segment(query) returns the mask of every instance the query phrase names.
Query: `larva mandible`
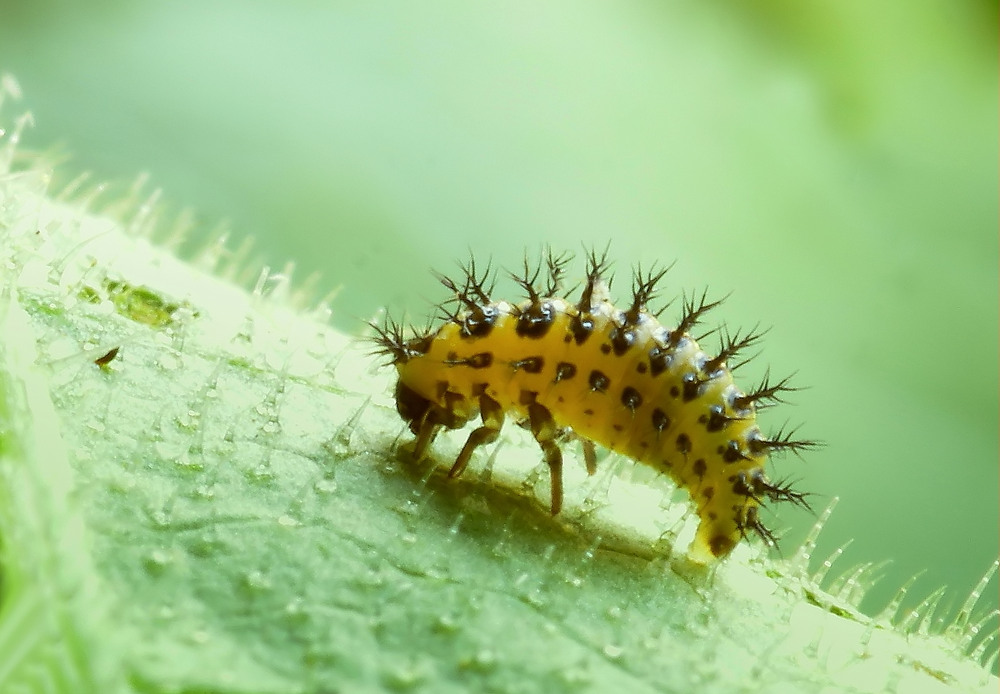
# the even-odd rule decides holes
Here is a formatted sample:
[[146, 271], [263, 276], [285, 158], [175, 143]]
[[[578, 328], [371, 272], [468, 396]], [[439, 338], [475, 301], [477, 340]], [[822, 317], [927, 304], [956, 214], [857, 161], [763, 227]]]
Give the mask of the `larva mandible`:
[[[776, 538], [760, 519], [759, 509], [765, 501], [787, 501], [807, 507], [803, 494], [786, 483], [771, 483], [764, 469], [771, 452], [804, 450], [816, 444], [781, 432], [767, 438], [756, 422], [757, 409], [780, 401], [782, 393], [791, 390], [786, 379], [773, 383], [767, 378], [750, 392], [741, 391], [732, 380], [732, 357], [758, 341], [762, 332], [733, 333], [723, 332], [718, 354], [708, 357], [689, 332], [719, 301], [708, 301], [705, 294], [684, 299], [681, 318], [674, 329], [665, 328], [647, 306], [666, 270], [635, 271], [631, 303], [625, 310], [614, 306], [609, 297], [610, 279], [606, 252], [589, 252], [586, 280], [578, 302], [559, 294], [569, 255], [548, 252], [534, 270], [525, 259], [523, 275], [511, 275], [528, 297], [519, 303], [492, 300], [489, 267], [480, 275], [471, 259], [460, 282], [441, 276], [440, 280], [454, 295], [455, 311], [443, 304], [444, 322], [439, 327], [406, 335], [401, 325], [387, 318], [383, 325], [374, 324], [376, 352], [389, 357], [399, 373], [395, 394], [397, 410], [416, 436], [413, 457], [420, 460], [441, 428], [460, 429], [479, 414], [483, 424], [471, 432], [448, 475], [460, 476], [476, 448], [496, 440], [508, 413], [528, 428], [542, 449], [551, 477], [551, 513], [558, 514], [562, 504], [562, 454], [559, 443], [572, 434], [581, 441], [588, 473], [595, 473], [595, 443], [663, 472], [688, 491], [701, 520], [688, 556], [704, 564], [725, 557], [751, 529], [772, 547]], [[538, 283], [544, 266], [547, 276], [544, 286]]]

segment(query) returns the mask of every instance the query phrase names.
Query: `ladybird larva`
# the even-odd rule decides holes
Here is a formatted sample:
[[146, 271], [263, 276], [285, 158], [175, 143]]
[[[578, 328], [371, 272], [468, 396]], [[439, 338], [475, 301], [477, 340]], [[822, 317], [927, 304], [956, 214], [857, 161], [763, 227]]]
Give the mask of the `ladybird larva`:
[[[585, 285], [577, 302], [559, 294], [569, 254], [554, 256], [550, 250], [533, 271], [525, 259], [523, 275], [511, 275], [528, 296], [517, 304], [490, 298], [489, 267], [480, 275], [473, 260], [464, 268], [462, 281], [439, 277], [457, 304], [455, 311], [443, 304], [445, 320], [438, 328], [407, 335], [395, 321], [374, 326], [377, 352], [391, 358], [399, 376], [395, 391], [397, 410], [416, 437], [413, 456], [420, 460], [441, 428], [460, 429], [478, 415], [483, 424], [470, 433], [448, 476], [461, 475], [476, 447], [496, 441], [507, 414], [526, 425], [541, 448], [551, 474], [551, 513], [558, 514], [562, 504], [562, 454], [559, 443], [572, 433], [581, 441], [588, 472], [595, 473], [595, 443], [663, 472], [688, 491], [701, 520], [688, 556], [704, 564], [725, 556], [750, 529], [772, 546], [775, 538], [760, 519], [759, 509], [765, 501], [789, 501], [806, 507], [804, 494], [768, 479], [764, 467], [771, 452], [800, 451], [815, 444], [781, 432], [764, 437], [756, 421], [757, 409], [777, 401], [788, 388], [787, 379], [772, 383], [767, 379], [746, 393], [733, 383], [731, 359], [761, 338], [761, 332], [733, 333], [723, 332], [718, 354], [707, 356], [689, 332], [720, 301], [708, 301], [705, 294], [685, 298], [678, 326], [668, 329], [646, 308], [666, 270], [635, 271], [631, 303], [622, 310], [610, 301], [607, 254], [589, 253]], [[538, 283], [544, 267], [547, 277], [544, 286]]]

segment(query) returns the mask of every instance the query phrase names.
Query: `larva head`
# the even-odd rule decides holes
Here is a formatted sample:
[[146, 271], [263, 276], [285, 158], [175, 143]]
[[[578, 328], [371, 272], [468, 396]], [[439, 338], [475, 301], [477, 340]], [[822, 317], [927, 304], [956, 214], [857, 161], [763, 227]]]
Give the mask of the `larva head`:
[[[396, 385], [395, 396], [397, 411], [413, 433], [418, 434], [422, 426], [428, 423], [454, 428], [462, 427], [473, 414], [464, 398], [456, 394], [447, 392], [447, 364], [442, 361], [440, 353], [430, 354], [442, 331], [413, 331], [413, 337], [404, 337], [402, 326], [388, 318], [383, 325], [370, 324], [376, 334], [371, 340], [377, 346], [373, 353], [389, 358], [392, 365], [396, 368], [399, 378]], [[459, 329], [455, 324], [449, 324], [452, 331]]]
[[[419, 335], [409, 338], [404, 337], [402, 325], [387, 317], [383, 324], [369, 323], [375, 334], [370, 340], [376, 345], [372, 354], [387, 357], [402, 377], [411, 360], [424, 354], [427, 350], [430, 335]], [[416, 433], [420, 423], [432, 405], [431, 401], [406, 385], [401, 377], [396, 386], [395, 395], [397, 411], [412, 431]]]
[[401, 417], [408, 425], [412, 433], [417, 434], [419, 430], [420, 425], [433, 403], [409, 387], [401, 379], [396, 383], [395, 398], [397, 410]]

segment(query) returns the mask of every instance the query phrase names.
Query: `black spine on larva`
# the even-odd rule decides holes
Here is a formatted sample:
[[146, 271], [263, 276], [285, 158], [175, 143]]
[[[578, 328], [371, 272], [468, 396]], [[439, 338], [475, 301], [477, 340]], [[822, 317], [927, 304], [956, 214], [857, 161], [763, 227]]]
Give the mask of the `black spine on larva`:
[[[524, 255], [522, 274], [510, 273], [511, 278], [525, 291], [528, 299], [533, 303], [537, 303], [541, 297], [557, 297], [565, 270], [565, 267], [572, 258], [569, 252], [556, 256], [551, 248], [547, 247], [537, 265], [532, 269], [527, 254]], [[539, 289], [537, 283], [539, 277], [542, 273], [543, 265], [547, 275], [547, 282], [543, 289]]]
[[545, 290], [545, 296], [557, 296], [562, 286], [562, 282], [565, 272], [565, 266], [572, 260], [573, 255], [568, 252], [555, 256], [551, 248], [547, 248], [546, 253], [546, 263], [549, 277], [549, 281]]
[[806, 450], [810, 450], [819, 446], [818, 442], [811, 440], [794, 438], [794, 430], [786, 432], [783, 428], [768, 438], [755, 437], [749, 439], [748, 444], [752, 452], [759, 454], [763, 453], [770, 454], [776, 452], [791, 451], [798, 454]]
[[682, 316], [677, 326], [670, 334], [669, 342], [671, 347], [676, 347], [684, 335], [690, 332], [691, 328], [701, 320], [705, 313], [721, 304], [726, 297], [712, 302], [707, 301], [707, 290], [702, 292], [701, 297], [696, 300], [694, 295], [683, 300], [683, 311]]
[[[547, 333], [558, 312], [552, 302], [552, 298], [557, 290], [564, 266], [571, 256], [565, 254], [557, 257], [549, 249], [533, 270], [526, 255], [523, 261], [523, 274], [510, 273], [511, 278], [525, 291], [530, 304], [519, 311], [516, 331], [519, 336], [534, 339], [541, 338]], [[543, 291], [536, 286], [544, 265], [548, 274], [548, 281]]]
[[647, 303], [655, 296], [656, 286], [669, 269], [669, 267], [658, 271], [654, 268], [644, 275], [640, 266], [633, 275], [633, 296], [631, 305], [629, 309], [620, 314], [620, 322], [610, 333], [610, 343], [613, 353], [617, 356], [622, 356], [631, 349], [636, 342], [636, 327], [643, 321], [652, 321], [656, 318], [647, 311]]
[[497, 311], [490, 297], [493, 289], [492, 284], [487, 288], [491, 270], [489, 262], [481, 277], [477, 271], [474, 258], [472, 257], [467, 265], [461, 266], [465, 279], [460, 289], [457, 282], [440, 274], [439, 279], [444, 286], [454, 293], [452, 300], [456, 301], [465, 308], [465, 312], [449, 311], [443, 304], [439, 307], [446, 319], [461, 326], [463, 337], [482, 337], [489, 333], [497, 319]]
[[535, 285], [541, 272], [542, 266], [541, 262], [532, 269], [526, 253], [523, 259], [523, 267], [522, 274], [510, 273], [510, 277], [526, 292], [527, 297], [533, 304], [537, 303], [541, 295]]
[[759, 517], [758, 507], [750, 507], [746, 510], [744, 519], [738, 525], [741, 536], [745, 539], [749, 539], [746, 531], [751, 530], [757, 534], [765, 544], [772, 548], [777, 547], [777, 539], [771, 530], [765, 526]]
[[656, 288], [658, 284], [669, 270], [670, 266], [658, 271], [653, 267], [644, 278], [641, 266], [636, 268], [633, 280], [633, 297], [631, 306], [625, 313], [625, 321], [627, 325], [636, 325], [644, 314], [649, 315], [647, 309], [648, 304], [656, 295]]
[[778, 502], [786, 501], [810, 510], [811, 508], [804, 498], [809, 494], [794, 491], [790, 483], [786, 481], [775, 483], [770, 482], [761, 468], [751, 471], [742, 471], [737, 474], [733, 484], [734, 492], [753, 499], [762, 505], [767, 500]]
[[773, 385], [770, 381], [770, 375], [768, 370], [758, 386], [749, 393], [734, 397], [732, 404], [735, 410], [748, 410], [752, 404], [757, 409], [768, 407], [776, 403], [786, 402], [781, 398], [781, 393], [793, 392], [799, 389], [788, 386], [791, 376], [782, 379]]
[[743, 361], [736, 364], [727, 364], [731, 359], [742, 351], [756, 344], [768, 331], [760, 331], [756, 326], [742, 336], [738, 331], [730, 335], [724, 328], [720, 340], [720, 348], [718, 354], [706, 362], [703, 368], [705, 372], [710, 374], [724, 366], [731, 372], [746, 364], [749, 359]]
[[608, 248], [607, 246], [599, 258], [596, 249], [592, 249], [588, 255], [587, 279], [577, 307], [581, 313], [589, 313], [593, 310], [594, 292], [598, 284], [605, 281], [610, 286], [611, 278], [604, 279], [610, 264], [607, 258]]
[[430, 330], [420, 331], [410, 328], [413, 336], [408, 338], [404, 337], [404, 330], [401, 324], [393, 320], [387, 315], [382, 325], [370, 321], [368, 325], [375, 331], [375, 336], [371, 340], [376, 348], [369, 354], [390, 357], [392, 364], [404, 363], [414, 356], [424, 354], [430, 349], [430, 342], [433, 336]]

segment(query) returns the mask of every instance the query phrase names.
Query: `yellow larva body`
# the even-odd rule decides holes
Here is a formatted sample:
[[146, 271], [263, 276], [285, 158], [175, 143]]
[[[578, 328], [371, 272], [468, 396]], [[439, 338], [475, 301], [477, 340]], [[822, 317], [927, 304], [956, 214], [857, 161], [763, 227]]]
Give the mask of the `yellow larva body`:
[[[764, 467], [773, 448], [805, 448], [811, 442], [764, 438], [756, 422], [756, 401], [773, 398], [782, 387], [765, 385], [748, 395], [738, 389], [725, 362], [739, 349], [757, 340], [757, 334], [729, 340], [718, 357], [707, 356], [687, 331], [712, 304], [686, 304], [684, 317], [672, 332], [644, 308], [662, 274], [637, 277], [633, 303], [626, 311], [615, 307], [607, 298], [607, 286], [601, 276], [605, 263], [592, 256], [583, 298], [577, 304], [559, 296], [543, 296], [526, 272], [521, 282], [530, 298], [518, 304], [490, 301], [473, 267], [468, 271], [464, 287], [445, 279], [465, 308], [433, 332], [405, 340], [396, 326], [378, 330], [381, 350], [393, 357], [398, 372], [397, 407], [418, 437], [416, 455], [421, 455], [440, 427], [459, 428], [480, 414], [484, 425], [472, 433], [451, 474], [460, 474], [475, 447], [495, 439], [506, 415], [528, 423], [552, 470], [552, 510], [557, 513], [561, 504], [561, 455], [557, 444], [570, 431], [581, 439], [591, 468], [595, 442], [669, 475], [689, 492], [701, 521], [689, 555], [702, 563], [727, 555], [749, 528], [774, 541], [758, 517], [758, 507], [766, 499], [804, 503], [802, 495], [768, 481]], [[563, 260], [549, 256], [550, 294], [557, 288]]]

